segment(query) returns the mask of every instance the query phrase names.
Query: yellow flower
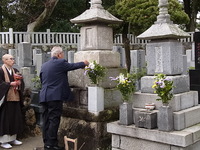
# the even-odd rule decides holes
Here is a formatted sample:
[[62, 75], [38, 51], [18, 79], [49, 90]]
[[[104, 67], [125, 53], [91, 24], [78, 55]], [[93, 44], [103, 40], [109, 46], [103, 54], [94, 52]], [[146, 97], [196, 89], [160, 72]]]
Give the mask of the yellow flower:
[[156, 88], [156, 84], [155, 83], [152, 87], [152, 88]]

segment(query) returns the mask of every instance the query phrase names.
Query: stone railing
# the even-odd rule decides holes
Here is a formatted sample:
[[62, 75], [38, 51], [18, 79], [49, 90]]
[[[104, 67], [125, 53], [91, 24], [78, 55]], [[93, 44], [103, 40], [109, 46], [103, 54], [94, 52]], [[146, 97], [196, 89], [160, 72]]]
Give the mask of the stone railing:
[[[79, 41], [80, 33], [68, 33], [54, 32], [50, 32], [50, 28], [49, 30], [48, 28], [46, 32], [13, 32], [13, 29], [11, 28], [10, 27], [9, 32], [0, 32], [0, 45], [5, 44], [17, 44], [23, 42], [28, 42], [32, 44], [33, 45], [54, 45], [58, 44], [73, 45], [77, 45]], [[129, 36], [131, 43], [131, 45], [138, 44], [144, 44], [148, 42], [147, 40], [143, 40], [139, 39], [135, 36], [131, 34], [127, 36]], [[122, 45], [122, 34], [116, 34], [114, 40], [114, 44], [118, 45]], [[190, 36], [190, 37], [182, 39], [180, 40], [183, 42], [193, 42], [193, 36], [194, 32], [189, 32]]]

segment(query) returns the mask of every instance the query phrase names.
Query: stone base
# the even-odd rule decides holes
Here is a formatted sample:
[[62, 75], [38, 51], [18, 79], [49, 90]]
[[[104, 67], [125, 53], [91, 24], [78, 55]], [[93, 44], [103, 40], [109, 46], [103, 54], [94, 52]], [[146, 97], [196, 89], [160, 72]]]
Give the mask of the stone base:
[[[188, 75], [179, 75], [175, 76], [166, 76], [174, 82], [173, 84], [175, 87], [172, 91], [174, 94], [179, 93], [188, 92], [190, 90], [189, 77]], [[155, 76], [145, 76], [141, 78], [141, 92], [144, 93], [152, 93], [152, 94], [154, 93], [154, 89], [152, 88], [152, 84], [153, 85], [155, 80]]]
[[149, 129], [152, 129], [157, 127], [157, 112], [139, 111], [134, 111], [134, 118], [135, 126], [137, 127], [141, 127]]
[[133, 116], [132, 103], [122, 103], [120, 106], [119, 112], [120, 110], [119, 121], [120, 119], [119, 123], [123, 125], [129, 125], [133, 123]]
[[159, 108], [158, 117], [158, 121], [157, 119], [158, 125], [158, 130], [163, 131], [171, 131], [175, 128], [174, 127], [173, 112], [171, 107], [167, 106], [162, 106]]
[[[92, 86], [90, 79], [89, 80], [88, 76], [84, 75], [84, 69], [79, 69], [77, 70], [76, 70], [68, 72], [69, 81], [69, 85], [73, 87], [78, 87], [85, 88], [89, 86]], [[121, 73], [127, 71], [123, 68], [107, 68], [106, 70], [106, 74], [102, 81], [100, 81], [99, 86], [103, 87], [104, 88], [114, 88], [116, 86], [116, 82], [115, 81], [111, 81], [109, 77], [116, 77]]]
[[[175, 112], [182, 110], [193, 107], [198, 105], [198, 92], [196, 91], [191, 91], [187, 92], [178, 94], [175, 94], [172, 100], [169, 102], [169, 106], [171, 106], [173, 111], [177, 111]], [[147, 93], [135, 92], [133, 95], [133, 103], [134, 107], [139, 108], [143, 108], [145, 107], [145, 103], [155, 103], [155, 109], [158, 109], [161, 105], [162, 107], [162, 102], [160, 101], [156, 101], [157, 98], [160, 98], [156, 95], [158, 94], [151, 94]]]
[[159, 131], [156, 129], [151, 130], [142, 128], [136, 128], [135, 125], [128, 126], [124, 126], [120, 125], [118, 121], [110, 123], [107, 124], [107, 131], [112, 134], [112, 150], [165, 150], [199, 150], [200, 148], [200, 124], [198, 124], [180, 131], [175, 131], [167, 132]]
[[99, 114], [99, 112], [104, 110], [104, 89], [101, 87], [88, 87], [88, 111], [97, 115]]
[[105, 67], [111, 68], [115, 68], [120, 67], [120, 54], [117, 52], [106, 50], [92, 50], [94, 51], [90, 50], [92, 51], [80, 51], [76, 53], [75, 52], [74, 58], [74, 62], [79, 62], [85, 60], [92, 61], [97, 60], [95, 61]]

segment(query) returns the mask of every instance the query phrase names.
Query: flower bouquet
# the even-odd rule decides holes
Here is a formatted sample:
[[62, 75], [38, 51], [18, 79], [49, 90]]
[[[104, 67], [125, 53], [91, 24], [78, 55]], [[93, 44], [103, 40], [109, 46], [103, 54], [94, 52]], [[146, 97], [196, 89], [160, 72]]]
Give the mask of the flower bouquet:
[[135, 79], [133, 78], [132, 77], [128, 72], [126, 75], [126, 76], [122, 73], [120, 73], [119, 76], [115, 77], [117, 78], [111, 77], [109, 78], [113, 81], [116, 81], [117, 83], [117, 84], [116, 88], [121, 92], [122, 96], [124, 102], [128, 102], [130, 97], [133, 92], [134, 94], [135, 88]]
[[157, 101], [161, 100], [163, 104], [168, 104], [169, 100], [171, 100], [173, 97], [173, 93], [171, 91], [174, 86], [173, 85], [173, 81], [167, 77], [166, 76], [165, 74], [157, 74], [155, 78], [154, 85], [151, 87], [156, 90], [153, 92], [159, 95], [157, 96], [161, 97], [155, 100], [159, 100]]
[[100, 80], [103, 80], [101, 79], [105, 76], [106, 72], [106, 68], [102, 66], [101, 65], [96, 63], [96, 61], [92, 61], [94, 62], [89, 63], [89, 65], [85, 67], [85, 71], [84, 73], [86, 76], [87, 74], [92, 83], [98, 85]]

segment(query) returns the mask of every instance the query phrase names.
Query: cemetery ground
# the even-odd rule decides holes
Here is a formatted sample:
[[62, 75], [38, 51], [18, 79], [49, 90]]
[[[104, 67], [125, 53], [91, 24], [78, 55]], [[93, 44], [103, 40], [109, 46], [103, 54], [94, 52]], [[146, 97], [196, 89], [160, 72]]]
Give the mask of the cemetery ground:
[[[12, 150], [39, 150], [39, 149], [34, 149], [37, 147], [43, 147], [42, 134], [35, 136], [30, 136], [27, 138], [20, 139], [23, 143], [22, 145], [18, 146], [14, 146], [13, 145]], [[0, 147], [0, 150], [6, 150], [4, 149]], [[41, 148], [40, 150], [43, 150]]]

